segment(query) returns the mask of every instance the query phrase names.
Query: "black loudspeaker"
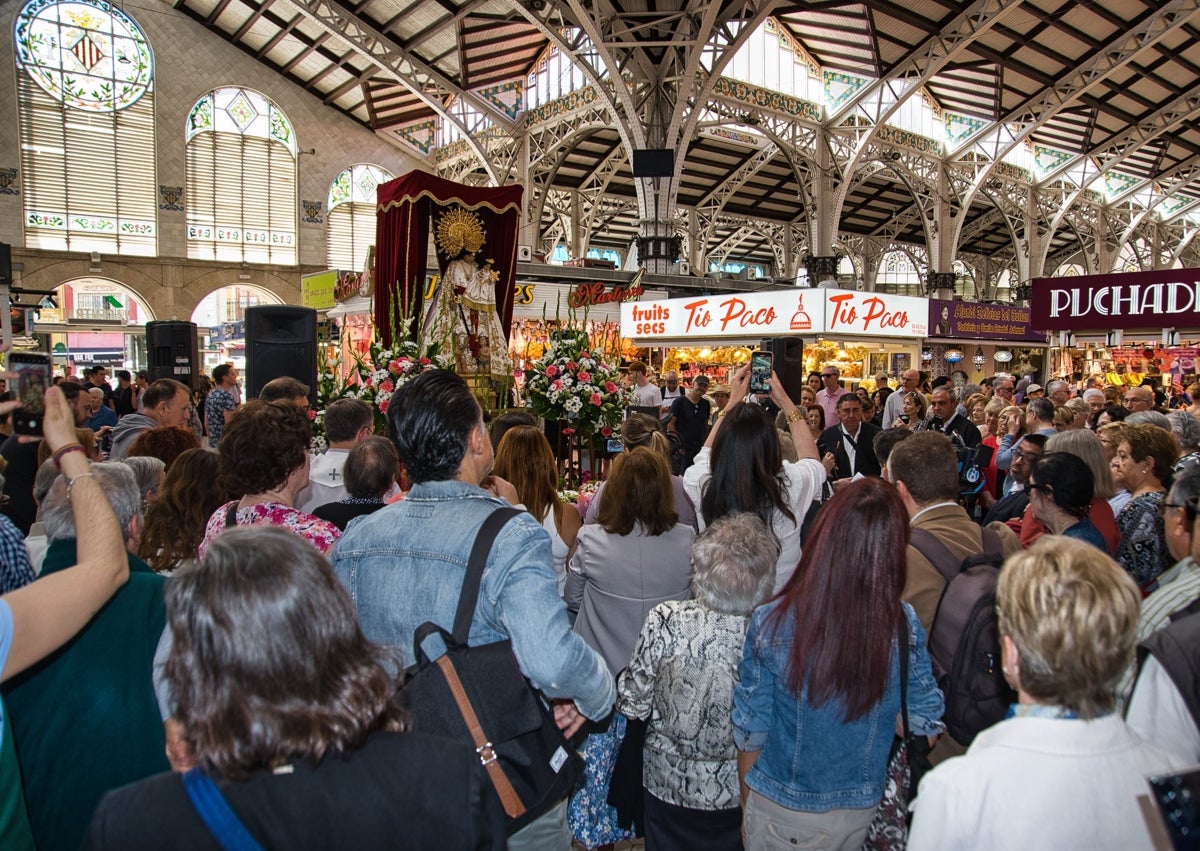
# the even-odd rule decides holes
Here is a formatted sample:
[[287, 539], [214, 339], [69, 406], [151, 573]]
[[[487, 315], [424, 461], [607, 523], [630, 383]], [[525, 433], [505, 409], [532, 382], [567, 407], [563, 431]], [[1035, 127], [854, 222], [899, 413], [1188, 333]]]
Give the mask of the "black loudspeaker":
[[312, 308], [269, 305], [248, 307], [245, 314], [246, 374], [246, 398], [257, 398], [265, 384], [274, 379], [285, 376], [295, 378], [308, 386], [310, 403], [315, 405], [317, 376], [317, 312]]
[[12, 280], [11, 248], [10, 244], [0, 242], [0, 284], [10, 284]]
[[193, 323], [180, 321], [156, 321], [147, 323], [146, 330], [148, 357], [148, 370], [150, 381], [162, 379], [174, 379], [194, 390], [197, 385], [198, 372], [202, 364], [199, 355], [197, 326]]
[[633, 151], [632, 170], [634, 178], [663, 177], [672, 177], [674, 173], [674, 151], [670, 149], [642, 149]]
[[774, 368], [789, 398], [794, 402], [799, 403], [801, 390], [805, 382], [804, 353], [804, 342], [802, 338], [794, 337], [778, 337], [762, 339], [762, 350], [772, 352], [774, 361]]

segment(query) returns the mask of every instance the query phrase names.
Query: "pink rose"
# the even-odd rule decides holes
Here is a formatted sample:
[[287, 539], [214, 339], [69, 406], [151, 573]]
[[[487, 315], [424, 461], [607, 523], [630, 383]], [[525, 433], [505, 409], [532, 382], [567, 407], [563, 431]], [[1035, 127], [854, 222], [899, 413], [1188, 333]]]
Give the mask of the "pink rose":
[[310, 408], [307, 412], [308, 417], [310, 421], [315, 421], [317, 417], [317, 412], [311, 409]]
[[384, 380], [378, 387], [379, 391], [385, 393], [391, 393], [395, 388], [395, 383], [391, 380]]
[[398, 360], [392, 360], [388, 365], [389, 372], [396, 373], [403, 371], [403, 367], [406, 365], [404, 361]]
[[578, 364], [573, 361], [568, 361], [566, 365], [567, 369], [574, 371], [578, 369]]
[[591, 377], [589, 372], [584, 371], [580, 371], [578, 374], [578, 378], [580, 382], [586, 383], [590, 382]]
[[515, 369], [513, 373], [514, 378], [522, 378], [524, 375], [524, 371], [521, 369]]
[[573, 435], [576, 431], [572, 428], [562, 428], [562, 434], [567, 435]]
[[382, 414], [386, 415], [387, 413], [390, 402], [390, 397], [385, 397], [379, 401], [378, 406]]
[[604, 388], [607, 393], [611, 393], [616, 392], [617, 386], [614, 382], [610, 381], [605, 381]]
[[592, 393], [590, 397], [590, 404], [597, 406], [601, 405], [602, 401], [602, 396], [598, 393]]
[[427, 366], [431, 364], [431, 359], [423, 357], [419, 359], [419, 363], [423, 366]]
[[610, 437], [613, 433], [613, 428], [605, 426], [600, 429], [602, 437]]
[[561, 389], [563, 385], [561, 380], [556, 380], [550, 384], [550, 389], [553, 391], [557, 391]]
[[556, 365], [550, 364], [546, 369], [546, 376], [552, 378], [559, 373], [559, 369]]

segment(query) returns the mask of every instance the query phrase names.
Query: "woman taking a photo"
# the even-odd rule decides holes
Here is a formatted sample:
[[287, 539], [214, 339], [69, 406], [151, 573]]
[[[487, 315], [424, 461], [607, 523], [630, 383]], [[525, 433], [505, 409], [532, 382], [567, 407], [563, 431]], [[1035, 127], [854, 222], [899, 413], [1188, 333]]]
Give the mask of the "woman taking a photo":
[[926, 419], [928, 408], [928, 401], [924, 394], [918, 391], [911, 391], [904, 394], [902, 401], [902, 412], [900, 417], [893, 423], [893, 427], [901, 427], [913, 430]]
[[759, 405], [742, 402], [749, 392], [750, 369], [748, 364], [737, 371], [731, 384], [731, 401], [717, 421], [691, 467], [685, 472], [684, 481], [689, 497], [700, 509], [702, 527], [729, 513], [748, 511], [759, 515], [782, 547], [776, 567], [775, 591], [781, 589], [799, 562], [801, 546], [801, 525], [811, 504], [820, 494], [828, 473], [819, 459], [816, 442], [804, 420], [804, 415], [788, 397], [774, 372], [769, 380], [770, 399], [783, 411], [799, 460], [789, 463], [782, 460], [779, 438], [769, 415]]
[[912, 732], [932, 736], [942, 730], [943, 698], [932, 676], [925, 633], [913, 609], [899, 598], [905, 582], [909, 518], [897, 489], [880, 478], [866, 478], [839, 489], [818, 515], [801, 562], [781, 594], [751, 615], [734, 695], [733, 725], [743, 789], [744, 833], [748, 850], [796, 846], [841, 849], [860, 849], [884, 789], [889, 752], [901, 707], [900, 630], [907, 636], [907, 714]]
[[555, 572], [558, 579], [559, 595], [563, 593], [568, 555], [574, 547], [581, 524], [579, 512], [575, 505], [562, 502], [558, 494], [558, 465], [548, 441], [542, 431], [531, 426], [517, 426], [506, 431], [499, 444], [494, 463], [494, 474], [513, 484], [520, 501], [533, 517], [537, 519], [550, 535]]
[[185, 740], [197, 765], [186, 774], [164, 773], [106, 794], [93, 818], [84, 847], [91, 849], [171, 847], [222, 848], [189, 798], [188, 784], [198, 780], [228, 802], [235, 818], [261, 847], [464, 849], [504, 849], [503, 813], [476, 754], [468, 746], [410, 731], [393, 672], [397, 663], [391, 652], [364, 639], [351, 598], [322, 555], [298, 537], [278, 528], [262, 526], [232, 529], [213, 542], [200, 564], [179, 570], [167, 585], [167, 622], [173, 644], [165, 668]]

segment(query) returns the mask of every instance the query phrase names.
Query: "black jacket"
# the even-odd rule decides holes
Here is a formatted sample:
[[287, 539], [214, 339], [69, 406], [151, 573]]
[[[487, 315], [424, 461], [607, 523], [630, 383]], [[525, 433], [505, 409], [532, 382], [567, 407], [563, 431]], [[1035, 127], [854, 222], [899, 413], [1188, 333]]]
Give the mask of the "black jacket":
[[[346, 756], [328, 755], [317, 767], [297, 759], [292, 773], [259, 772], [243, 783], [218, 782], [221, 792], [244, 825], [263, 848], [330, 849], [372, 849], [397, 848], [434, 851], [504, 850], [506, 844], [503, 810], [473, 749], [459, 743], [419, 733], [377, 733], [360, 749]], [[101, 801], [85, 838], [84, 849], [198, 849], [219, 851], [219, 847], [190, 802], [179, 774], [164, 773], [108, 793]]]
[[863, 422], [860, 426], [859, 433], [856, 439], [856, 461], [852, 470], [839, 424], [826, 429], [817, 440], [819, 455], [822, 459], [827, 452], [832, 452], [836, 459], [836, 466], [830, 477], [835, 480], [852, 477], [857, 473], [867, 476], [878, 476], [881, 472], [881, 467], [876, 457], [873, 446], [874, 437], [882, 430], [871, 423]]

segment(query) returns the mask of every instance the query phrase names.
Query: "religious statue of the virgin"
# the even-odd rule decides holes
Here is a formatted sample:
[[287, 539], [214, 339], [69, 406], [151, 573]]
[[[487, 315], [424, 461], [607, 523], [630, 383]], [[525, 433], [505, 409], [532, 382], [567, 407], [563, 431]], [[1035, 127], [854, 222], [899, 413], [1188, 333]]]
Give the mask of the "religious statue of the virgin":
[[451, 260], [438, 284], [423, 324], [425, 341], [439, 344], [441, 354], [454, 354], [459, 373], [489, 374], [495, 380], [506, 381], [511, 373], [507, 339], [497, 310], [496, 283], [500, 277], [491, 260], [478, 261], [486, 237], [479, 216], [457, 206], [440, 217], [436, 226], [436, 241], [440, 252]]

